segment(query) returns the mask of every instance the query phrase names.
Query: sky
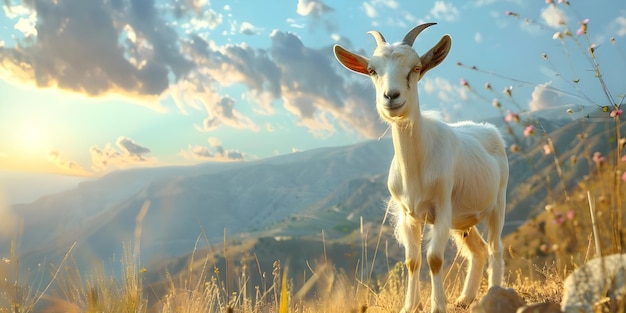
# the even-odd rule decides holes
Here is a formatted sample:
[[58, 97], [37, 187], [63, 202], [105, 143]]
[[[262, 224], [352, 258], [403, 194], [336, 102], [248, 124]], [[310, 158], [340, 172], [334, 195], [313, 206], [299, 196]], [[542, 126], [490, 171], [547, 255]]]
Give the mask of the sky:
[[[0, 171], [46, 173], [95, 178], [111, 171], [143, 166], [163, 166], [197, 164], [203, 162], [245, 162], [327, 146], [347, 145], [384, 136], [386, 127], [376, 115], [373, 90], [369, 78], [349, 72], [336, 61], [331, 50], [336, 43], [368, 57], [376, 45], [368, 30], [378, 30], [390, 41], [399, 41], [410, 28], [425, 22], [439, 23], [423, 32], [413, 46], [419, 54], [426, 52], [445, 34], [451, 34], [453, 44], [447, 59], [418, 83], [421, 109], [438, 109], [447, 121], [493, 118], [500, 114], [492, 105], [492, 98], [501, 99], [505, 110], [523, 111], [574, 104], [586, 108], [609, 103], [595, 74], [589, 49], [591, 45], [608, 90], [618, 103], [626, 90], [622, 74], [626, 71], [626, 3], [622, 0], [587, 1], [491, 0], [451, 1], [403, 1], [397, 0], [345, 1], [295, 0], [289, 1], [139, 0], [4, 0], [0, 18]], [[502, 90], [513, 92], [510, 99]]]

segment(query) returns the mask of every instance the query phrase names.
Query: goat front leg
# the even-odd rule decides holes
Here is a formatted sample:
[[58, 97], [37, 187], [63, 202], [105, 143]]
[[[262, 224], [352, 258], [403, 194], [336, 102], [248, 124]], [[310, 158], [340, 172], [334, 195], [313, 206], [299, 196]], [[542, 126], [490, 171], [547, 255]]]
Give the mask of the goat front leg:
[[450, 230], [451, 222], [450, 218], [451, 210], [450, 206], [443, 205], [439, 211], [431, 228], [431, 239], [429, 243], [426, 256], [430, 271], [432, 289], [431, 296], [431, 313], [446, 313], [446, 298], [443, 283], [443, 267], [444, 253], [450, 234]]
[[422, 258], [421, 253], [422, 225], [415, 220], [410, 214], [404, 212], [398, 222], [397, 227], [397, 234], [399, 241], [405, 246], [405, 262], [408, 272], [408, 282], [404, 305], [400, 313], [412, 313], [417, 312], [422, 309], [420, 301], [419, 270], [421, 266]]

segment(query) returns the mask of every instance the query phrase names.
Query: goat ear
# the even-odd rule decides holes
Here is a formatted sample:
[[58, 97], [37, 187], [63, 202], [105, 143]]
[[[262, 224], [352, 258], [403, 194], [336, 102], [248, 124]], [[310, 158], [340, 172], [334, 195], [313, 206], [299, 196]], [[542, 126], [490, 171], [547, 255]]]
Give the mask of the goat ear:
[[440, 41], [432, 48], [425, 54], [421, 58], [422, 67], [421, 70], [421, 77], [429, 70], [435, 67], [441, 63], [446, 57], [451, 47], [451, 39], [449, 35], [444, 35]]
[[369, 61], [368, 59], [362, 56], [350, 52], [339, 45], [335, 45], [333, 50], [336, 58], [343, 66], [352, 71], [365, 75], [369, 75], [368, 67]]

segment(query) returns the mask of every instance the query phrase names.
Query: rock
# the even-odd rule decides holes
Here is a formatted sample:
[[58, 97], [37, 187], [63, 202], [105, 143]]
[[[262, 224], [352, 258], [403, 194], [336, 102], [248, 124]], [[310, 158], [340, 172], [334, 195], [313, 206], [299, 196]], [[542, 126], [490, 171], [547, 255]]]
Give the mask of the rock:
[[626, 306], [626, 254], [615, 254], [591, 260], [571, 273], [566, 279], [564, 283], [564, 293], [561, 305], [562, 311], [567, 313], [594, 312], [594, 305], [602, 303], [609, 308], [609, 312], [618, 312], [618, 305]]
[[507, 289], [497, 286], [493, 286], [488, 291], [486, 295], [477, 302], [471, 305], [470, 310], [471, 313], [491, 313], [512, 312], [516, 312], [517, 309], [525, 304], [524, 300], [512, 289]]
[[540, 303], [522, 306], [515, 312], [517, 313], [562, 313], [560, 306], [556, 303], [552, 303], [548, 302], [549, 303]]

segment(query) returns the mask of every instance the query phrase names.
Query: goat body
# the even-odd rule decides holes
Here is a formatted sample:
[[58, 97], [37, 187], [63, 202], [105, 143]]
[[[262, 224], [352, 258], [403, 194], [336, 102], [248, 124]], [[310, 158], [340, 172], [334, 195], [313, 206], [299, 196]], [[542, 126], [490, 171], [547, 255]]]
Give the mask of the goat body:
[[[410, 46], [421, 31], [434, 23], [419, 25], [411, 30], [400, 43], [388, 44], [379, 32], [371, 32], [378, 44], [371, 59], [352, 53], [337, 45], [334, 50], [337, 59], [348, 69], [371, 77], [377, 92], [376, 102], [377, 110], [382, 119], [390, 124], [395, 154], [390, 167], [388, 186], [391, 196], [388, 207], [396, 217], [396, 237], [405, 248], [406, 265], [409, 271], [408, 285], [403, 312], [414, 312], [421, 308], [418, 273], [421, 262], [422, 223], [431, 224], [430, 239], [426, 254], [431, 276], [432, 289], [431, 298], [431, 312], [446, 312], [446, 303], [442, 275], [443, 253], [451, 232], [464, 256], [469, 257], [469, 269], [462, 292], [456, 304], [468, 305], [476, 296], [485, 263], [489, 258], [489, 287], [501, 284], [503, 272], [501, 233], [503, 229], [508, 178], [508, 162], [503, 139], [497, 129], [492, 124], [468, 122], [447, 124], [427, 112], [420, 112], [417, 94], [417, 83], [426, 72], [441, 63], [447, 55], [451, 45], [450, 37], [446, 35], [421, 58]], [[474, 227], [483, 220], [487, 221], [488, 233], [488, 245]]]

